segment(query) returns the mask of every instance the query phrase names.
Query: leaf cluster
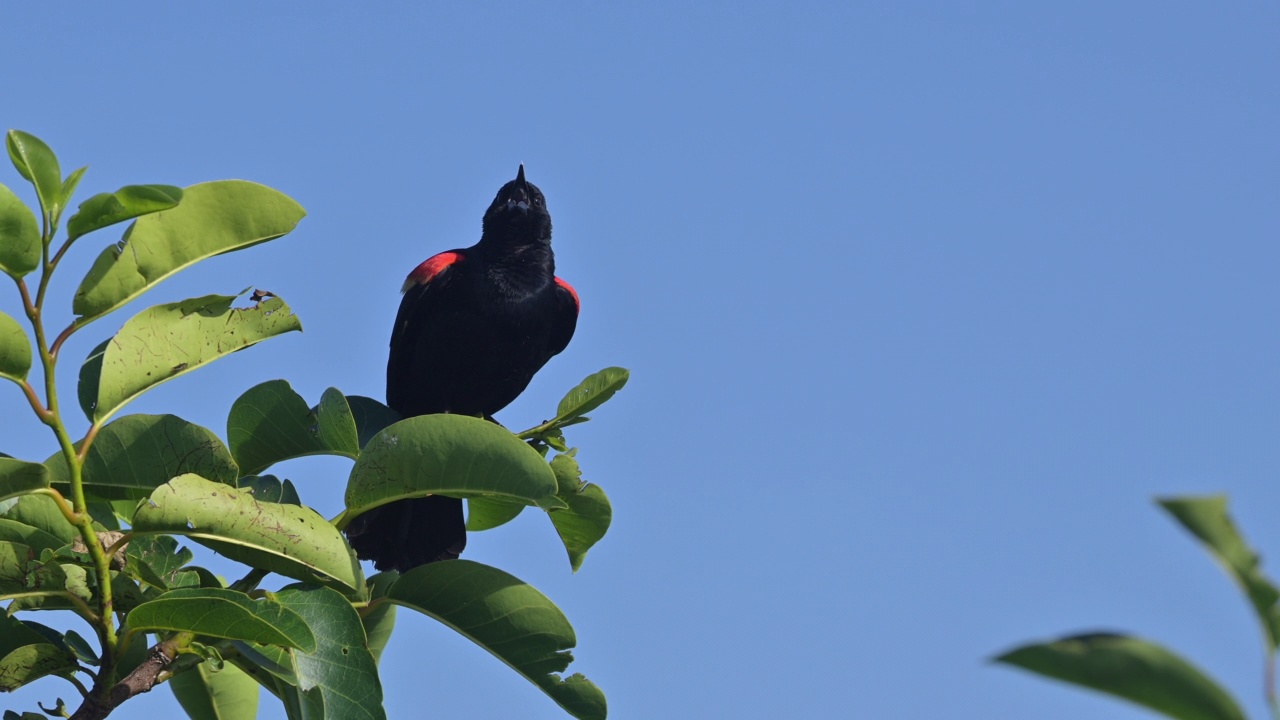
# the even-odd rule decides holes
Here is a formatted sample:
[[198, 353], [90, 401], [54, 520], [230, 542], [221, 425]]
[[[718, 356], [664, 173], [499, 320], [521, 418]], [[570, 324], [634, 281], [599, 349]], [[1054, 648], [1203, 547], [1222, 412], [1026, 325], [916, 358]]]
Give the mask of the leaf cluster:
[[[264, 292], [209, 295], [155, 305], [135, 314], [92, 350], [81, 365], [76, 395], [89, 427], [79, 439], [71, 436], [52, 378], [64, 341], [196, 261], [284, 236], [304, 217], [303, 208], [280, 192], [246, 181], [220, 181], [191, 186], [135, 185], [92, 196], [69, 218], [61, 245], [54, 248], [60, 222], [85, 169], [63, 178], [53, 150], [32, 135], [11, 130], [6, 142], [13, 165], [35, 190], [39, 215], [0, 184], [0, 267], [16, 284], [34, 341], [18, 320], [0, 313], [0, 377], [12, 382], [58, 441], [58, 451], [42, 461], [0, 455], [0, 599], [9, 601], [0, 618], [0, 691], [10, 691], [44, 677], [63, 677], [83, 698], [75, 718], [101, 718], [130, 697], [166, 681], [191, 718], [255, 718], [260, 686], [279, 700], [290, 718], [384, 718], [377, 662], [401, 606], [431, 616], [487, 649], [577, 718], [605, 718], [605, 695], [581, 674], [564, 677], [577, 638], [564, 614], [536, 589], [498, 568], [460, 559], [366, 578], [341, 529], [355, 517], [385, 503], [436, 494], [468, 499], [470, 530], [498, 528], [528, 507], [545, 512], [562, 540], [573, 572], [609, 528], [612, 507], [600, 486], [586, 483], [562, 429], [581, 422], [626, 383], [627, 371], [612, 367], [591, 376], [567, 394], [552, 419], [518, 435], [478, 418], [438, 415], [402, 419], [382, 403], [329, 388], [312, 406], [281, 379], [245, 391], [230, 407], [225, 437], [175, 415], [120, 414], [128, 403], [154, 387], [252, 345], [302, 328], [285, 300]], [[330, 522], [306, 505], [294, 482], [264, 472], [283, 461], [319, 453], [352, 459], [343, 512]], [[82, 237], [128, 221], [121, 239], [104, 246], [71, 300], [74, 318], [56, 339], [47, 335], [45, 290], [63, 255]], [[182, 538], [245, 565], [245, 576], [230, 583], [197, 564]], [[29, 612], [70, 609], [86, 623], [93, 639], [32, 621]], [[292, 581], [275, 592], [258, 588], [270, 573]], [[45, 377], [42, 390], [28, 379], [36, 368]], [[45, 713], [68, 716], [62, 702]]]

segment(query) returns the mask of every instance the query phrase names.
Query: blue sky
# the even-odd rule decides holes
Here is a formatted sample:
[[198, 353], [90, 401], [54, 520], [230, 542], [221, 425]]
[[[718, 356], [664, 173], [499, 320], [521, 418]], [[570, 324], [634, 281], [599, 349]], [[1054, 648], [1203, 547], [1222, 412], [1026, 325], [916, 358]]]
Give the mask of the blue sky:
[[[1280, 225], [1280, 11], [1274, 4], [762, 3], [418, 6], [287, 3], [31, 5], [6, 8], [0, 124], [41, 135], [70, 169], [88, 163], [80, 198], [129, 183], [249, 178], [288, 192], [310, 215], [287, 239], [193, 267], [70, 342], [60, 380], [72, 388], [79, 358], [131, 313], [159, 302], [259, 285], [287, 299], [306, 328], [158, 388], [130, 410], [175, 413], [223, 432], [230, 401], [250, 385], [281, 376], [313, 402], [325, 388], [381, 396], [387, 339], [404, 275], [432, 253], [474, 243], [484, 207], [521, 161], [549, 199], [559, 273], [577, 287], [584, 308], [575, 340], [499, 418], [521, 428], [539, 422], [578, 379], [609, 364], [631, 368], [632, 383], [587, 425], [570, 429], [587, 479], [603, 485], [615, 505], [614, 527], [574, 576], [548, 523], [532, 515], [472, 539], [466, 555], [529, 580], [564, 608], [580, 636], [575, 665], [607, 691], [613, 717], [1140, 718], [1143, 711], [987, 664], [987, 657], [1020, 642], [1086, 629], [1119, 628], [1162, 640], [1215, 675], [1262, 718], [1262, 658], [1253, 619], [1228, 579], [1150, 501], [1161, 494], [1227, 492], [1246, 534], [1266, 554], [1280, 548], [1272, 512], [1280, 453], [1280, 344], [1275, 311]], [[382, 664], [390, 717], [559, 718], [559, 708], [493, 658], [430, 620], [405, 612]], [[347, 462], [312, 458], [278, 468], [326, 516], [339, 511]], [[0, 450], [43, 459], [55, 446], [11, 388], [0, 394]], [[86, 237], [53, 286], [54, 317], [69, 318], [69, 296], [97, 249], [119, 233]], [[177, 706], [164, 688], [125, 705], [120, 717], [165, 717]], [[28, 707], [72, 691], [52, 681], [0, 700]], [[30, 198], [15, 172], [0, 170], [0, 181]], [[18, 315], [16, 298], [0, 291], [0, 310]], [[284, 717], [264, 698], [262, 718]]]

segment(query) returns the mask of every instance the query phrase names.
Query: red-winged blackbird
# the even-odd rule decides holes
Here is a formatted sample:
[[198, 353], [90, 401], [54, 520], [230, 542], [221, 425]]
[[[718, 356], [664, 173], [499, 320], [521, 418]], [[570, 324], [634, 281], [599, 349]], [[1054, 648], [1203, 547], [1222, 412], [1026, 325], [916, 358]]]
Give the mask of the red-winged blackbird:
[[[542, 191], [525, 180], [522, 164], [516, 179], [503, 185], [484, 215], [481, 239], [472, 247], [439, 253], [422, 263], [409, 275], [391, 338], [387, 377], [387, 404], [406, 418], [438, 412], [490, 417], [514, 400], [526, 387], [535, 373], [553, 356], [565, 349], [575, 330], [579, 306], [575, 290], [554, 274], [550, 218]], [[359, 558], [373, 560], [377, 569], [406, 571], [421, 564], [458, 557], [466, 545], [462, 500], [442, 495], [393, 502], [356, 517], [346, 531]]]

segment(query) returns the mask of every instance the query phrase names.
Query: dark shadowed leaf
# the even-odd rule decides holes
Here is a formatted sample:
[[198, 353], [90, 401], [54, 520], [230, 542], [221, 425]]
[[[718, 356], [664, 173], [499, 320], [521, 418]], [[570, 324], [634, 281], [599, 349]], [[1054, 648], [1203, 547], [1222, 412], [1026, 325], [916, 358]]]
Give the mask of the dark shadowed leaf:
[[67, 674], [75, 669], [74, 656], [63, 646], [53, 644], [45, 634], [32, 627], [36, 624], [23, 622], [0, 612], [0, 692], [12, 691], [39, 678], [52, 674]]
[[[139, 394], [157, 385], [234, 352], [283, 333], [302, 330], [300, 322], [281, 298], [270, 297], [245, 308], [231, 308], [237, 296], [209, 295], [148, 308], [130, 319], [102, 350], [100, 360], [95, 360], [98, 350], [93, 351], [81, 370], [81, 403], [93, 397], [92, 407], [83, 407], [91, 421], [101, 422]], [[92, 367], [100, 362], [96, 378]]]
[[180, 204], [171, 209], [139, 217], [126, 232], [122, 243], [104, 249], [76, 292], [72, 308], [83, 324], [116, 308], [172, 274], [207, 257], [244, 248], [282, 236], [293, 229], [305, 213], [299, 205], [278, 191], [250, 182], [233, 180], [199, 184], [184, 189]]
[[190, 669], [174, 676], [167, 683], [178, 702], [191, 720], [256, 720], [260, 693], [258, 683], [234, 665], [227, 664], [219, 671], [214, 671], [208, 662], [203, 662]]
[[[376, 663], [380, 660], [381, 655], [394, 629], [397, 605], [386, 601], [377, 605], [360, 617], [364, 626], [369, 649]], [[400, 577], [397, 572], [385, 572], [373, 575], [367, 579], [368, 596], [371, 601], [382, 598], [393, 583]]]
[[296, 579], [335, 582], [352, 589], [362, 588], [363, 580], [359, 566], [338, 530], [309, 507], [258, 501], [248, 489], [237, 489], [192, 475], [182, 475], [159, 487], [136, 513], [133, 525], [134, 532], [182, 535], [233, 559]]
[[357, 427], [359, 448], [364, 448], [374, 436], [390, 425], [402, 419], [400, 415], [390, 408], [380, 402], [364, 396], [347, 396], [346, 398]]
[[51, 216], [57, 216], [62, 200], [63, 180], [57, 158], [49, 146], [33, 135], [17, 130], [10, 130], [7, 135], [7, 149], [13, 165], [23, 177], [32, 183], [39, 199], [43, 212]]
[[541, 507], [556, 507], [564, 505], [555, 498], [555, 477], [537, 452], [498, 425], [474, 417], [440, 414], [410, 418], [391, 425], [369, 442], [352, 469], [346, 493], [347, 521], [360, 513], [397, 499], [435, 494], [459, 497], [492, 496]]
[[238, 483], [240, 488], [250, 490], [255, 498], [260, 501], [296, 505], [301, 505], [300, 497], [291, 481], [287, 480], [281, 481], [273, 475], [264, 475], [262, 476], [247, 476], [240, 478]]
[[1269, 650], [1274, 653], [1280, 641], [1280, 610], [1277, 606], [1280, 592], [1261, 572], [1259, 557], [1245, 542], [1227, 512], [1227, 501], [1224, 495], [1198, 498], [1172, 498], [1159, 500], [1159, 504], [1205, 545], [1242, 589], [1252, 605], [1264, 631]]
[[374, 658], [366, 645], [366, 635], [359, 616], [348, 600], [332, 589], [316, 586], [289, 586], [275, 594], [276, 600], [302, 617], [313, 631], [317, 639], [317, 647], [311, 651], [292, 650], [305, 717], [329, 720], [385, 720], [386, 716], [382, 706], [382, 691]]
[[13, 192], [3, 185], [0, 185], [0, 269], [17, 279], [38, 268], [41, 261], [42, 247], [40, 227], [33, 213]]
[[[235, 486], [239, 473], [229, 452], [218, 437], [209, 430], [172, 415], [150, 415], [136, 414], [121, 417], [103, 426], [86, 456], [83, 473], [86, 491], [93, 496], [107, 500], [138, 500], [148, 497], [156, 488], [178, 475], [193, 473], [214, 481]], [[45, 461], [54, 484], [65, 492], [70, 479], [65, 457], [59, 452]]]
[[335, 389], [325, 391], [320, 404], [314, 410], [283, 380], [271, 380], [249, 389], [234, 402], [228, 416], [227, 435], [232, 453], [244, 474], [256, 474], [275, 463], [292, 458], [317, 454], [334, 454], [354, 458], [360, 453], [356, 425], [345, 398]]
[[67, 226], [68, 241], [94, 231], [124, 221], [175, 207], [182, 198], [183, 192], [181, 188], [165, 185], [128, 185], [112, 193], [103, 193], [95, 195], [80, 205], [78, 211], [69, 220]]
[[1117, 696], [1179, 720], [1244, 720], [1244, 715], [1234, 701], [1220, 686], [1182, 658], [1156, 644], [1130, 636], [1098, 633], [1074, 636], [1047, 643], [1026, 645], [996, 657], [995, 661], [1015, 666], [1052, 678]]
[[572, 660], [570, 649], [576, 645], [576, 636], [566, 617], [552, 602], [535, 589], [501, 570], [467, 560], [451, 560], [421, 566], [403, 575], [387, 592], [388, 600], [431, 616], [472, 640], [534, 683], [571, 715], [581, 720], [606, 718], [607, 709], [604, 694], [581, 674], [560, 678]]
[[187, 632], [213, 637], [239, 640], [313, 651], [316, 647], [316, 638], [307, 624], [297, 613], [270, 599], [255, 600], [243, 593], [227, 589], [203, 588], [183, 588], [170, 591], [133, 609], [127, 616], [126, 625], [131, 630]]

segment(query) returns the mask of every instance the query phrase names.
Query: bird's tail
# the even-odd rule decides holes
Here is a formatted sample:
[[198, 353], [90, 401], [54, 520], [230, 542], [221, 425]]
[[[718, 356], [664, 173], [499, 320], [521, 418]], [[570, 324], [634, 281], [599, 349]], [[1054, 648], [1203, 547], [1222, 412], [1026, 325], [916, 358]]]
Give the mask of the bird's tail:
[[425, 497], [397, 501], [374, 509], [356, 517], [346, 529], [348, 539], [360, 559], [373, 561], [378, 571], [396, 570], [402, 573], [420, 565], [459, 557], [466, 544], [465, 523], [461, 499], [434, 495]]

